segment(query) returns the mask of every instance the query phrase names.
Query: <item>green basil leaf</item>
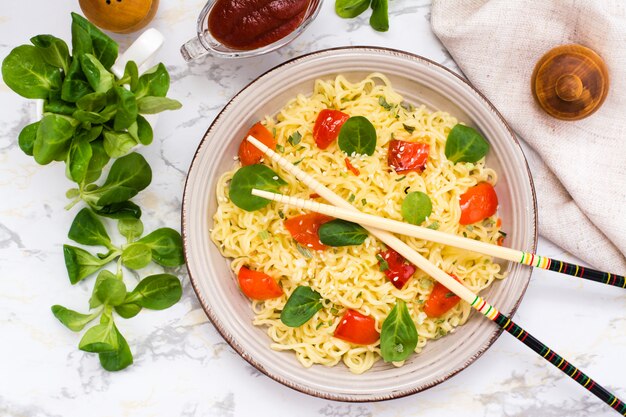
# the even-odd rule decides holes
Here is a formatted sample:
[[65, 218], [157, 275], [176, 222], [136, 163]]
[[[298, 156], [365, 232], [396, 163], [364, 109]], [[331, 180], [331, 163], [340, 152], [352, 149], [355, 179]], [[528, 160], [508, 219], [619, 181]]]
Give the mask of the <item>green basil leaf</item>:
[[165, 67], [161, 62], [159, 64], [143, 73], [139, 78], [136, 88], [132, 89], [133, 93], [139, 98], [147, 96], [161, 97], [165, 97], [169, 88], [170, 82], [170, 77]]
[[337, 15], [343, 18], [353, 18], [359, 15], [369, 8], [370, 0], [336, 0], [335, 5], [335, 11]]
[[348, 155], [358, 154], [372, 156], [376, 148], [376, 130], [370, 121], [366, 118], [362, 116], [355, 116], [350, 118], [341, 126], [338, 138], [338, 144], [340, 149]]
[[107, 70], [97, 59], [97, 58], [90, 54], [84, 54], [79, 56], [79, 59], [82, 71], [91, 87], [94, 91], [104, 93], [108, 91], [113, 87], [114, 80], [114, 75]]
[[117, 95], [117, 111], [114, 120], [114, 129], [119, 131], [127, 128], [133, 124], [137, 118], [138, 114], [138, 106], [134, 94], [125, 88], [115, 86], [114, 90]]
[[97, 198], [96, 204], [99, 206], [105, 206], [110, 204], [123, 202], [133, 197], [150, 184], [152, 177], [152, 171], [144, 157], [137, 153], [132, 153], [116, 160], [111, 167], [110, 171], [104, 184], [100, 187], [92, 191], [83, 193], [88, 196]]
[[80, 248], [68, 245], [63, 245], [65, 264], [71, 284], [75, 284], [85, 278], [92, 274], [105, 265], [106, 261], [102, 260], [88, 252]]
[[402, 204], [401, 211], [403, 219], [411, 224], [418, 225], [422, 223], [432, 212], [432, 202], [428, 195], [419, 191], [415, 191], [407, 194]]
[[88, 352], [100, 353], [117, 351], [119, 347], [119, 343], [113, 322], [112, 320], [107, 323], [102, 323], [88, 329], [79, 343], [79, 349]]
[[180, 299], [182, 295], [182, 287], [179, 279], [171, 274], [159, 274], [149, 276], [140, 281], [139, 283], [126, 299], [126, 303], [132, 303], [144, 308], [155, 310], [161, 310], [166, 309], [177, 303]]
[[153, 131], [151, 126], [147, 120], [142, 116], [138, 114], [136, 121], [128, 127], [128, 133], [139, 143], [143, 145], [148, 145], [152, 143], [153, 137]]
[[82, 71], [80, 63], [79, 56], [75, 55], [71, 62], [70, 67], [64, 78], [61, 91], [61, 98], [67, 102], [76, 102], [81, 98], [91, 93], [92, 90], [85, 76]]
[[77, 137], [75, 137], [71, 144], [66, 163], [67, 170], [71, 179], [77, 183], [81, 183], [84, 179], [88, 170], [90, 160], [92, 156], [92, 148], [90, 143]]
[[321, 225], [318, 231], [318, 234], [321, 242], [326, 245], [335, 247], [342, 246], [359, 245], [363, 243], [368, 236], [368, 232], [358, 224], [340, 219], [336, 219]]
[[136, 140], [127, 132], [108, 131], [104, 131], [104, 148], [107, 154], [112, 158], [118, 158], [128, 154], [137, 144]]
[[79, 121], [84, 123], [88, 123], [101, 124], [107, 121], [106, 117], [101, 116], [99, 113], [93, 112], [89, 112], [81, 110], [76, 110], [72, 115], [73, 118]]
[[96, 126], [88, 128], [83, 128], [82, 126], [75, 132], [74, 140], [80, 139], [86, 142], [93, 142], [100, 137], [103, 130], [103, 126], [99, 125], [101, 126]]
[[133, 61], [127, 61], [125, 68], [124, 73], [122, 77], [118, 83], [122, 85], [125, 84], [129, 84], [132, 92], [135, 92], [138, 82], [139, 75], [138, 74], [138, 69], [137, 64]]
[[151, 249], [153, 261], [165, 267], [173, 267], [181, 265], [184, 263], [184, 256], [182, 246], [182, 239], [180, 235], [176, 230], [169, 228], [160, 228], [145, 236], [138, 240], [137, 242], [147, 245]]
[[44, 61], [48, 64], [63, 69], [66, 74], [70, 64], [70, 57], [67, 44], [62, 40], [51, 35], [47, 35], [38, 35], [30, 39], [33, 44], [38, 48]]
[[370, 26], [377, 31], [385, 32], [388, 31], [389, 27], [388, 4], [388, 0], [372, 0], [371, 6], [372, 8], [372, 14], [370, 18]]
[[147, 96], [142, 98], [137, 101], [138, 109], [139, 113], [144, 114], [154, 114], [159, 113], [166, 110], [175, 110], [179, 109], [183, 106], [179, 101], [172, 99], [164, 97], [159, 97]]
[[36, 138], [33, 149], [33, 155], [37, 163], [44, 165], [62, 157], [64, 160], [66, 154], [69, 149], [76, 126], [77, 122], [65, 116], [53, 114], [46, 114], [41, 120], [38, 128]]
[[128, 242], [132, 242], [143, 234], [144, 229], [143, 224], [139, 219], [132, 218], [128, 219], [120, 219], [117, 224], [118, 230], [120, 234], [126, 238]]
[[79, 196], [80, 194], [80, 192], [78, 188], [71, 188], [66, 191], [66, 198], [71, 199], [73, 199]]
[[33, 149], [40, 123], [39, 121], [25, 126], [20, 133], [18, 139], [18, 143], [21, 150], [27, 155], [32, 156], [33, 154]]
[[124, 201], [119, 203], [114, 203], [107, 205], [94, 209], [94, 212], [98, 215], [115, 219], [139, 219], [142, 213], [140, 207], [131, 201]]
[[117, 276], [110, 271], [106, 270], [101, 270], [98, 274], [92, 292], [92, 294], [89, 300], [89, 308], [95, 308], [99, 306], [104, 302], [100, 299], [97, 294], [97, 290], [99, 286], [104, 280], [109, 279], [117, 279]]
[[107, 164], [109, 162], [110, 158], [105, 151], [102, 139], [98, 139], [91, 142], [90, 144], [92, 152], [92, 155], [89, 161], [88, 167], [83, 181], [86, 185], [94, 182], [100, 177], [102, 170]]
[[76, 105], [78, 109], [83, 110], [89, 112], [100, 112], [104, 108], [107, 103], [107, 97], [106, 93], [98, 92], [94, 92], [85, 95], [76, 101]]
[[298, 286], [293, 292], [287, 301], [281, 313], [280, 319], [286, 326], [293, 327], [298, 327], [302, 325], [312, 318], [315, 313], [323, 307], [321, 294], [313, 290], [309, 287], [303, 286]]
[[101, 117], [102, 117], [108, 121], [114, 118], [116, 114], [117, 110], [117, 105], [113, 103], [114, 104], [107, 104], [99, 113]]
[[99, 353], [99, 359], [102, 367], [108, 371], [118, 371], [124, 369], [133, 363], [133, 358], [132, 353], [128, 344], [115, 325], [113, 324], [114, 331], [117, 338], [118, 349], [112, 352], [103, 352]]
[[75, 217], [68, 233], [68, 237], [75, 242], [86, 245], [95, 246], [100, 245], [108, 248], [111, 247], [111, 240], [103, 224], [97, 216], [88, 208], [82, 208]]
[[137, 315], [141, 311], [142, 307], [138, 305], [133, 303], [128, 303], [126, 302], [120, 305], [115, 306], [115, 311], [122, 317], [126, 319], [131, 318]]
[[121, 255], [122, 263], [127, 267], [131, 269], [137, 270], [146, 267], [150, 262], [152, 258], [152, 254], [151, 250], [149, 246], [141, 243], [132, 243], [124, 248]]
[[72, 28], [71, 26], [73, 53], [75, 55], [88, 53], [93, 55], [104, 67], [108, 69], [115, 63], [118, 53], [118, 46], [116, 42], [106, 35], [86, 19], [75, 13], [71, 13], [72, 19]]
[[236, 206], [247, 211], [254, 211], [263, 208], [271, 201], [251, 194], [252, 188], [273, 192], [277, 192], [281, 186], [288, 184], [268, 167], [260, 164], [255, 164], [242, 167], [235, 173], [231, 181], [229, 189], [229, 197]]
[[76, 110], [76, 106], [71, 103], [60, 100], [50, 100], [45, 102], [43, 107], [44, 113], [53, 113], [62, 114], [68, 116], [72, 116]]
[[447, 159], [455, 163], [460, 162], [469, 162], [473, 163], [478, 161], [484, 157], [489, 150], [489, 144], [478, 131], [470, 127], [458, 124], [451, 129], [448, 135], [445, 148], [445, 154]]
[[126, 201], [135, 196], [139, 192], [135, 188], [127, 186], [119, 185], [108, 190], [99, 197], [96, 204], [100, 207], [122, 202]]
[[402, 300], [398, 300], [396, 304], [383, 323], [381, 333], [381, 340], [380, 345], [381, 355], [385, 362], [393, 362], [402, 361], [409, 357], [414, 351], [417, 345], [418, 335], [416, 327], [409, 313], [407, 306]]
[[124, 302], [126, 295], [126, 287], [124, 283], [116, 277], [106, 276], [103, 279], [99, 280], [94, 288], [94, 295], [102, 304], [107, 305], [116, 306], [121, 304]]
[[87, 324], [97, 317], [100, 313], [99, 311], [92, 314], [82, 314], [59, 305], [55, 305], [51, 307], [52, 314], [65, 326], [69, 329], [73, 331], [77, 332], [83, 329], [86, 324]]
[[33, 99], [46, 99], [50, 97], [54, 91], [60, 91], [62, 86], [61, 77], [61, 71], [53, 66], [46, 63], [40, 50], [34, 46], [28, 45], [22, 45], [13, 49], [6, 58], [2, 61], [2, 74], [3, 80], [8, 87], [21, 96]]

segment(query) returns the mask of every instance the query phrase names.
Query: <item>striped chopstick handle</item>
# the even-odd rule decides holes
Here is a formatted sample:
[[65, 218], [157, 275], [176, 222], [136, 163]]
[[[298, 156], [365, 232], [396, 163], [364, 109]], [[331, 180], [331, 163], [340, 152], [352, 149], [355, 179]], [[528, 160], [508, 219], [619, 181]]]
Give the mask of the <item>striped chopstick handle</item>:
[[553, 365], [622, 415], [626, 417], [626, 404], [562, 357], [534, 337], [480, 297], [478, 295], [471, 306], [484, 315], [545, 359]]
[[569, 275], [617, 287], [626, 288], [626, 279], [624, 276], [601, 271], [549, 258], [526, 252], [522, 252], [522, 256], [519, 262], [523, 264]]

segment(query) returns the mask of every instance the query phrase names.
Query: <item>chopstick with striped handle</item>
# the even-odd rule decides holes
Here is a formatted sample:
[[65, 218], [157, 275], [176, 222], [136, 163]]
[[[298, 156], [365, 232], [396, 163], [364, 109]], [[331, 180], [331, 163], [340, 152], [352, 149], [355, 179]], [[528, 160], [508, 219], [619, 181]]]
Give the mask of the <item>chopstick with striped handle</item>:
[[[486, 317], [511, 334], [531, 349], [543, 357], [622, 415], [626, 417], [626, 404], [567, 361], [531, 335], [480, 297], [440, 269], [391, 233], [364, 225], [368, 232], [399, 253], [409, 261], [439, 282]], [[351, 210], [355, 212], [360, 212], [356, 208], [296, 166], [253, 137], [248, 135], [247, 140], [286, 171], [294, 176], [300, 181], [333, 205]]]
[[362, 224], [395, 233], [435, 242], [495, 257], [506, 260], [566, 274], [626, 289], [626, 280], [624, 276], [600, 271], [518, 250], [487, 243], [390, 219], [338, 207], [313, 201], [255, 189], [252, 194], [261, 197], [303, 209], [317, 212], [345, 220]]

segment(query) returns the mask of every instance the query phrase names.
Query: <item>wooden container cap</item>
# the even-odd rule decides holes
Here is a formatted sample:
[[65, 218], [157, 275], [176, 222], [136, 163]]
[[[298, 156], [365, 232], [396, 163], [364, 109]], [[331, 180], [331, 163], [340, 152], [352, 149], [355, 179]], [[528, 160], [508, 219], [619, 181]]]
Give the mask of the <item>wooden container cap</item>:
[[609, 84], [608, 70], [602, 58], [592, 50], [581, 45], [571, 44], [556, 47], [547, 52], [537, 63], [532, 76], [531, 89], [535, 98], [539, 104], [549, 115], [562, 120], [576, 120], [584, 118], [595, 112], [603, 103], [607, 95]]

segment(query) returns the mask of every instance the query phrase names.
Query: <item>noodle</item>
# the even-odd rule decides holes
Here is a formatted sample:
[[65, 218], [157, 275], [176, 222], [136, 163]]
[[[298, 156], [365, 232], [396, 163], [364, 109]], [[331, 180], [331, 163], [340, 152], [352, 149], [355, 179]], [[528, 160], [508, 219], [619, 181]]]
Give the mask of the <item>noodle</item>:
[[[459, 197], [470, 187], [484, 181], [495, 185], [498, 174], [484, 166], [484, 159], [476, 163], [452, 163], [446, 159], [444, 151], [447, 134], [458, 121], [443, 111], [430, 112], [423, 106], [416, 108], [403, 104], [401, 96], [393, 90], [388, 79], [383, 74], [375, 73], [354, 84], [339, 75], [333, 80], [316, 80], [312, 96], [297, 95], [273, 118], [267, 116], [263, 123], [270, 131], [274, 130], [277, 143], [284, 147], [284, 156], [332, 190], [366, 213], [402, 220], [401, 207], [407, 186], [412, 191], [422, 191], [431, 197], [433, 212], [424, 222], [425, 226], [495, 244], [500, 234], [494, 217], [470, 226], [459, 225]], [[274, 350], [292, 350], [305, 368], [317, 364], [333, 366], [341, 361], [353, 372], [359, 374], [371, 368], [380, 358], [379, 344], [358, 346], [333, 337], [333, 332], [346, 309], [353, 309], [375, 318], [378, 331], [398, 298], [406, 302], [419, 334], [416, 352], [420, 352], [428, 340], [441, 337], [467, 321], [471, 307], [462, 301], [441, 317], [428, 318], [421, 308], [434, 286], [433, 280], [418, 269], [403, 289], [397, 289], [379, 269], [376, 256], [384, 246], [370, 235], [362, 245], [330, 248], [324, 252], [299, 248], [283, 225], [284, 219], [303, 214], [301, 210], [273, 203], [253, 213], [238, 208], [228, 198], [228, 185], [238, 166], [221, 176], [217, 185], [218, 208], [215, 214], [211, 237], [225, 257], [232, 258], [231, 269], [237, 272], [242, 265], [267, 273], [277, 280], [285, 292], [284, 296], [264, 301], [251, 301], [255, 316], [253, 325], [266, 327]], [[351, 164], [361, 172], [358, 177], [346, 169], [344, 154], [334, 142], [325, 150], [320, 150], [313, 141], [312, 130], [318, 113], [325, 108], [335, 108], [353, 116], [366, 116], [376, 128], [377, 136], [376, 152], [371, 156], [351, 156]], [[499, 265], [486, 256], [400, 235], [402, 240], [443, 270], [458, 277], [471, 291], [478, 292], [490, 285], [495, 278], [503, 278]], [[308, 285], [325, 298], [325, 306], [302, 326], [293, 329], [281, 323], [280, 314], [288, 297], [298, 285]], [[387, 144], [393, 138], [430, 144], [430, 153], [425, 171], [399, 174], [387, 167]], [[288, 183], [280, 192], [296, 197], [309, 198], [310, 189], [286, 174], [273, 161], [264, 161]], [[296, 132], [303, 136], [297, 146], [289, 143], [289, 136]]]

